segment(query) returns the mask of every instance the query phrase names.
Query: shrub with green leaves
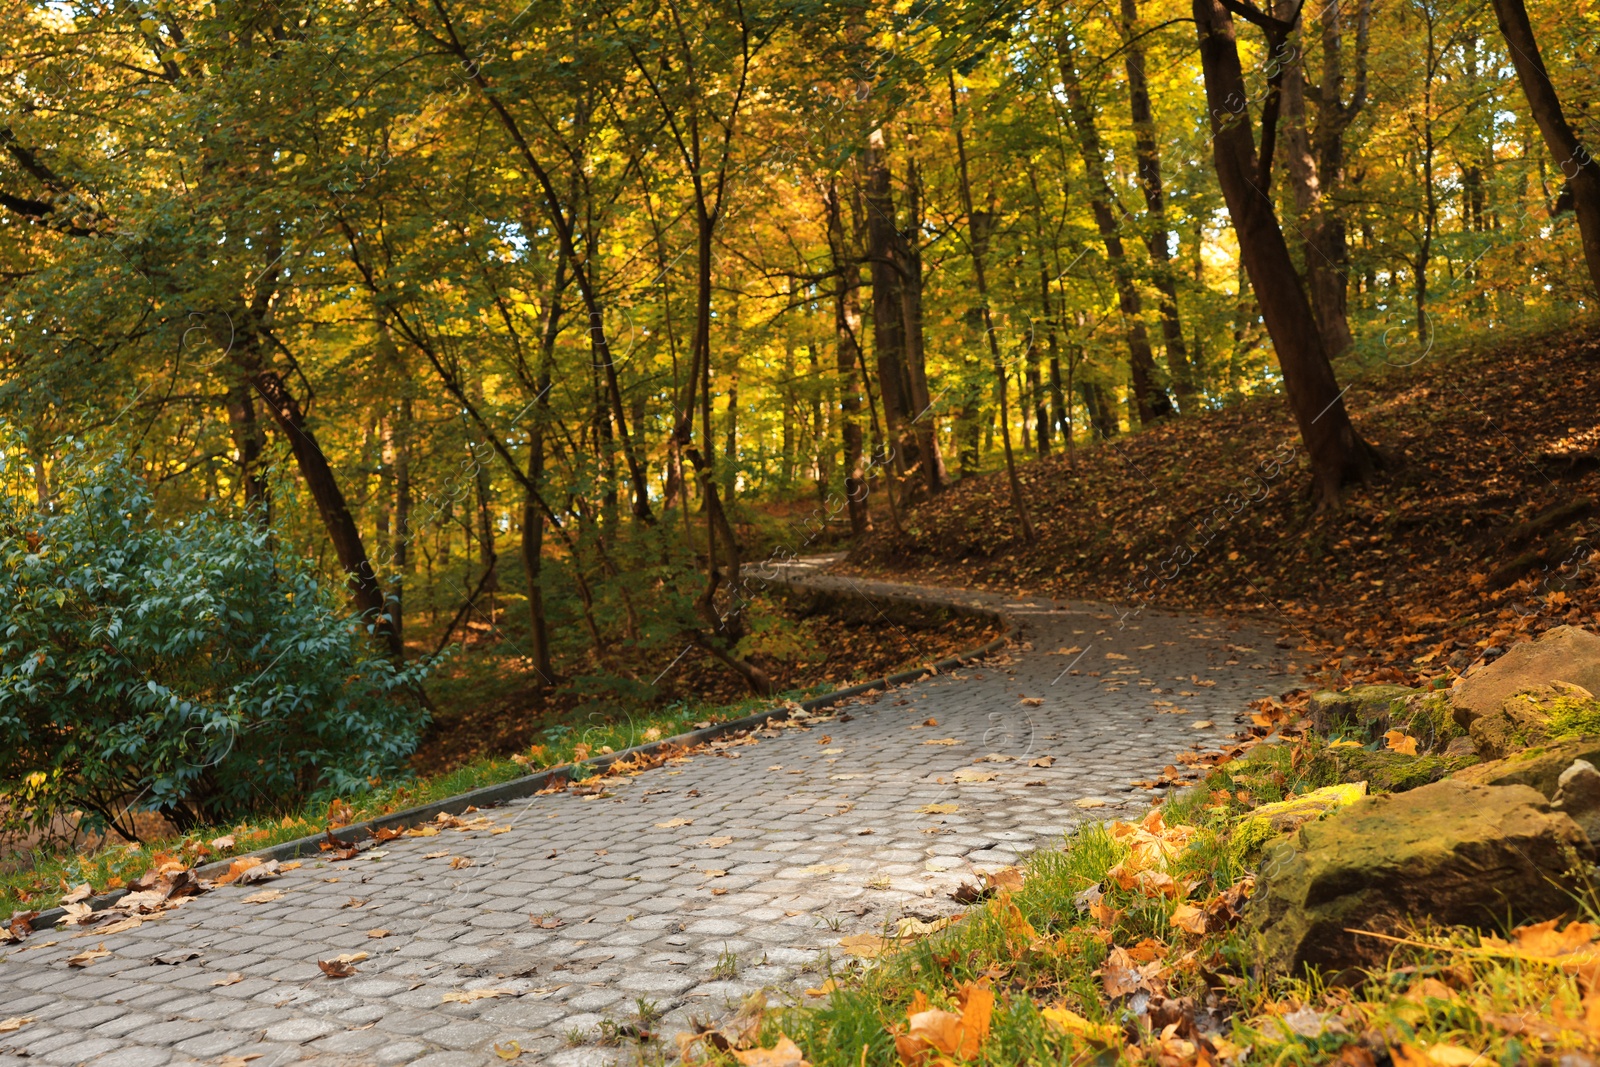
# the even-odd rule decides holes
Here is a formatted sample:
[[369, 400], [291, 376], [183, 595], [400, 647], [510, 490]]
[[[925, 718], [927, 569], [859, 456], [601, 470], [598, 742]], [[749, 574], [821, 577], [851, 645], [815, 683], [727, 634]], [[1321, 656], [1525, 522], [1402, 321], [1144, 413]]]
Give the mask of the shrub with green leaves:
[[162, 522], [148, 489], [125, 454], [96, 457], [79, 443], [56, 462], [54, 496], [45, 510], [25, 491], [15, 458], [0, 450], [0, 820], [12, 826], [43, 825], [60, 812], [81, 811], [92, 825], [126, 810], [160, 810], [183, 827], [292, 803], [318, 791], [351, 792], [397, 770], [414, 749], [424, 717], [412, 695], [426, 668], [394, 665], [296, 554], [255, 518], [211, 511]]

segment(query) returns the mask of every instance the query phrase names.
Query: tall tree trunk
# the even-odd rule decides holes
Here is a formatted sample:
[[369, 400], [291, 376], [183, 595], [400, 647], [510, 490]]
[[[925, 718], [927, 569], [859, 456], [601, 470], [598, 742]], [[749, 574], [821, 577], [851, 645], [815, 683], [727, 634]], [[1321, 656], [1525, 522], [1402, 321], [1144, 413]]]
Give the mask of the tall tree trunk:
[[364, 620], [387, 645], [391, 654], [397, 658], [403, 655], [398, 633], [385, 609], [385, 600], [362, 541], [359, 530], [327, 459], [306, 422], [301, 408], [276, 371], [259, 369], [252, 375], [252, 382], [287, 439], [303, 480], [317, 507], [348, 582], [352, 604]]
[[[908, 430], [912, 414], [906, 366], [905, 318], [901, 291], [903, 283], [899, 267], [897, 221], [886, 141], [881, 131], [872, 132], [866, 154], [866, 202], [868, 251], [873, 302], [873, 348], [878, 380], [878, 394], [895, 471], [916, 473], [920, 462], [915, 435]], [[900, 491], [909, 495], [912, 488], [903, 484]]]
[[[1339, 0], [1332, 0], [1318, 11], [1322, 52], [1322, 73], [1315, 95], [1316, 117], [1315, 129], [1308, 127], [1305, 71], [1302, 63], [1303, 47], [1282, 71], [1283, 133], [1288, 166], [1289, 185], [1295, 201], [1310, 299], [1328, 356], [1338, 356], [1353, 343], [1347, 310], [1349, 260], [1345, 223], [1336, 200], [1344, 184], [1344, 136], [1366, 99], [1371, 0], [1358, 0], [1355, 86], [1349, 103], [1344, 100], [1343, 38]], [[1295, 11], [1294, 0], [1277, 0], [1280, 17]]]
[[264, 438], [256, 413], [250, 385], [242, 378], [228, 387], [228, 412], [231, 434], [235, 446], [238, 474], [243, 487], [244, 504], [263, 525], [271, 525], [271, 504], [269, 488], [262, 466]]
[[937, 423], [933, 411], [926, 373], [922, 299], [924, 283], [919, 239], [922, 227], [920, 174], [915, 159], [908, 160], [906, 184], [907, 222], [904, 234], [897, 235], [895, 249], [900, 285], [903, 326], [905, 382], [908, 402], [908, 416], [922, 464], [922, 471], [929, 496], [943, 491], [947, 477], [937, 438]]
[[[1321, 508], [1337, 507], [1344, 484], [1365, 478], [1382, 463], [1380, 454], [1358, 436], [1345, 410], [1343, 399], [1266, 188], [1261, 184], [1265, 168], [1257, 157], [1246, 101], [1250, 98], [1238, 54], [1233, 19], [1220, 0], [1192, 0], [1213, 134], [1214, 163], [1240, 248], [1240, 254], [1276, 352], [1290, 406], [1310, 458], [1315, 490]], [[1270, 164], [1271, 137], [1263, 132], [1263, 156]], [[1264, 108], [1264, 125], [1276, 121], [1271, 104]]]
[[390, 598], [391, 614], [397, 638], [403, 636], [405, 581], [410, 569], [411, 556], [410, 552], [412, 496], [411, 477], [411, 446], [413, 431], [413, 414], [411, 397], [403, 396], [399, 404], [397, 424], [394, 428], [394, 479], [395, 501], [391, 564], [394, 575], [394, 583]]
[[1165, 193], [1145, 63], [1145, 55], [1140, 35], [1137, 0], [1120, 0], [1121, 22], [1125, 43], [1125, 70], [1128, 82], [1139, 180], [1147, 211], [1143, 237], [1153, 265], [1153, 282], [1160, 295], [1159, 307], [1168, 366], [1182, 411], [1193, 411], [1197, 387], [1183, 336], [1165, 209]]
[[976, 212], [974, 208], [964, 135], [953, 73], [948, 81], [959, 168], [960, 192], [969, 230], [969, 244], [983, 328], [988, 342], [999, 401], [1000, 431], [1012, 505], [1025, 544], [1034, 544], [1037, 539], [1022, 488], [1012, 445], [1007, 374], [1001, 354], [989, 304], [985, 262], [988, 241], [997, 220], [993, 211]]
[[1058, 44], [1058, 58], [1068, 100], [1068, 109], [1083, 163], [1090, 206], [1113, 273], [1129, 349], [1133, 397], [1141, 426], [1176, 413], [1170, 398], [1158, 379], [1158, 373], [1142, 315], [1142, 306], [1132, 265], [1127, 259], [1120, 234], [1114, 195], [1105, 176], [1105, 153], [1078, 78], [1076, 62], [1070, 42], [1064, 35]]
[[1492, 0], [1500, 30], [1508, 45], [1510, 54], [1533, 117], [1567, 181], [1579, 227], [1584, 257], [1593, 287], [1600, 293], [1600, 163], [1580, 141], [1566, 118], [1558, 95], [1549, 77], [1522, 0]]
[[842, 450], [843, 454], [844, 485], [852, 538], [859, 541], [871, 528], [867, 486], [863, 468], [863, 433], [860, 421], [861, 399], [858, 389], [857, 367], [863, 359], [859, 349], [860, 313], [859, 303], [860, 269], [853, 249], [846, 239], [837, 184], [830, 181], [825, 204], [832, 266], [836, 277], [834, 296], [834, 320]]

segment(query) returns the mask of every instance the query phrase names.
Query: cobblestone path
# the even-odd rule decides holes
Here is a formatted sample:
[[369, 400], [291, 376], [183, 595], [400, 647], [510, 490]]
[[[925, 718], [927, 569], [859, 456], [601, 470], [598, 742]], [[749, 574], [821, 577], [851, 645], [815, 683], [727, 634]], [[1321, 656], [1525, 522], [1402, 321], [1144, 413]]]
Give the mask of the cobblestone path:
[[[259, 1055], [250, 1065], [500, 1064], [493, 1047], [518, 1043], [525, 1062], [569, 1066], [633, 1061], [638, 1046], [598, 1044], [602, 1032], [635, 1022], [641, 998], [666, 1016], [651, 1026], [669, 1042], [690, 1015], [719, 1016], [748, 991], [767, 986], [776, 998], [819, 983], [818, 956], [848, 934], [880, 929], [898, 917], [956, 911], [946, 893], [978, 868], [1012, 863], [1087, 820], [1135, 813], [1150, 796], [1129, 781], [1154, 776], [1184, 748], [1221, 742], [1247, 699], [1284, 690], [1293, 680], [1273, 632], [1191, 616], [1148, 614], [1124, 621], [1102, 605], [996, 597], [823, 576], [814, 578], [875, 602], [891, 592], [1001, 606], [1018, 627], [1011, 653], [839, 708], [832, 721], [765, 731], [754, 739], [607, 782], [608, 796], [551, 795], [493, 809], [482, 829], [396, 839], [344, 864], [312, 860], [267, 885], [218, 888], [139, 928], [110, 936], [41, 932], [0, 958], [0, 1016], [35, 1016], [22, 1030], [0, 1036], [0, 1067], [83, 1063], [144, 1067]], [[327, 978], [316, 961], [366, 951], [348, 978]], [[111, 954], [83, 968], [68, 968], [67, 956], [102, 945]], [[456, 1003], [445, 995], [479, 988], [515, 993]], [[956, 782], [961, 769], [994, 773], [991, 781]], [[246, 901], [266, 888], [283, 894], [260, 904]], [[918, 812], [931, 804], [956, 805], [948, 814]], [[974, 763], [991, 752], [1014, 759]]]

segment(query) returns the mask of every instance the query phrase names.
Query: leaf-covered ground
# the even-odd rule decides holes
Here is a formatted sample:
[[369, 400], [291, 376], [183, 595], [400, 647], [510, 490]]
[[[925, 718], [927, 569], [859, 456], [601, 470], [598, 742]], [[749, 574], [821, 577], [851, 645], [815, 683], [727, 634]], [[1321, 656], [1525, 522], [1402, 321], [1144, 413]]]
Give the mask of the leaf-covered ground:
[[1344, 399], [1360, 432], [1399, 462], [1395, 469], [1349, 492], [1341, 514], [1314, 515], [1301, 446], [1283, 398], [1266, 397], [1024, 464], [1021, 474], [1040, 540], [1023, 544], [1002, 474], [958, 486], [910, 513], [903, 537], [881, 527], [851, 558], [851, 566], [873, 574], [915, 575], [922, 580], [1108, 600], [1127, 613], [1158, 605], [1270, 616], [1293, 624], [1327, 664], [1332, 681], [1380, 677], [1411, 680], [1459, 671], [1516, 635], [1564, 623], [1593, 625], [1600, 610], [1600, 587], [1593, 581], [1600, 488], [1600, 329], [1590, 326], [1472, 350], [1438, 351], [1409, 367], [1383, 366], [1353, 378]]

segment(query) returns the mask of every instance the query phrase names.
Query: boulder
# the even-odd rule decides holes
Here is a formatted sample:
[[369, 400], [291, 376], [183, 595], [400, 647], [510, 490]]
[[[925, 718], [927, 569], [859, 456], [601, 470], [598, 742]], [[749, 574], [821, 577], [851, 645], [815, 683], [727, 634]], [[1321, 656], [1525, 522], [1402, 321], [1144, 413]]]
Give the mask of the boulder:
[[1503, 702], [1519, 691], [1559, 681], [1583, 687], [1591, 692], [1600, 692], [1600, 637], [1578, 627], [1561, 626], [1550, 629], [1535, 640], [1513, 646], [1505, 655], [1458, 681], [1449, 693], [1457, 721], [1463, 729], [1470, 729], [1473, 719], [1498, 712]]
[[1554, 798], [1559, 787], [1559, 777], [1576, 761], [1581, 759], [1600, 766], [1600, 737], [1590, 736], [1529, 748], [1499, 759], [1477, 764], [1455, 772], [1450, 779], [1458, 783], [1492, 786], [1523, 785], [1533, 788], [1548, 798]]
[[1541, 922], [1569, 911], [1582, 866], [1595, 856], [1588, 839], [1568, 815], [1552, 810], [1547, 798], [1527, 786], [1488, 787], [1447, 780], [1399, 794], [1367, 798], [1308, 824], [1266, 852], [1246, 915], [1262, 965], [1269, 971], [1295, 973], [1308, 966], [1332, 970], [1381, 964], [1393, 946], [1381, 939], [1350, 933], [1351, 929], [1393, 934], [1415, 921], [1499, 928], [1507, 919]]
[[1551, 683], [1523, 688], [1501, 702], [1499, 710], [1472, 719], [1468, 731], [1478, 753], [1488, 759], [1496, 759], [1550, 740], [1579, 733], [1600, 731], [1600, 705], [1587, 689], [1560, 680]]
[[1551, 808], [1566, 813], [1585, 832], [1592, 844], [1600, 840], [1600, 773], [1591, 762], [1579, 759], [1573, 762], [1559, 777], [1557, 792]]
[[1317, 789], [1309, 793], [1256, 807], [1235, 827], [1230, 837], [1235, 857], [1243, 864], [1248, 864], [1263, 847], [1272, 841], [1336, 809], [1353, 803], [1367, 795], [1367, 783], [1363, 782], [1330, 786]]
[[1313, 728], [1322, 735], [1359, 733], [1369, 741], [1387, 730], [1391, 712], [1398, 711], [1397, 704], [1417, 692], [1403, 685], [1357, 685], [1342, 691], [1323, 691], [1312, 694], [1310, 704]]

